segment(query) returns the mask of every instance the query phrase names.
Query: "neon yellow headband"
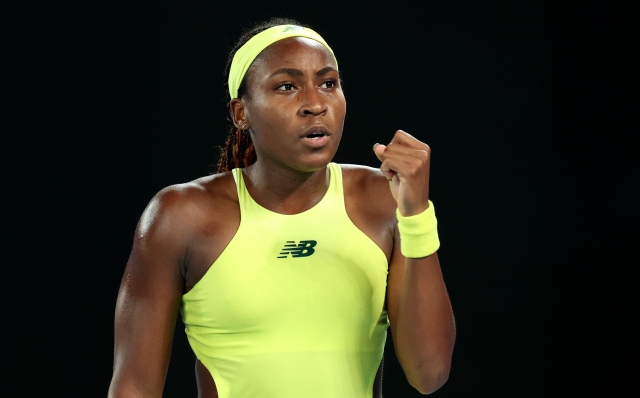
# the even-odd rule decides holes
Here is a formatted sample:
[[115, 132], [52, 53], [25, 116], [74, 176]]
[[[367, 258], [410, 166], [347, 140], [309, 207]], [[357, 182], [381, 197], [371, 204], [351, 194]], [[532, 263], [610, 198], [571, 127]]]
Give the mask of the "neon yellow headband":
[[335, 55], [330, 47], [320, 35], [311, 29], [293, 25], [281, 25], [269, 28], [259, 33], [246, 42], [234, 55], [230, 68], [228, 84], [231, 99], [237, 98], [239, 87], [247, 71], [257, 56], [267, 47], [277, 41], [292, 37], [304, 37], [312, 39], [324, 45], [331, 53], [335, 60]]

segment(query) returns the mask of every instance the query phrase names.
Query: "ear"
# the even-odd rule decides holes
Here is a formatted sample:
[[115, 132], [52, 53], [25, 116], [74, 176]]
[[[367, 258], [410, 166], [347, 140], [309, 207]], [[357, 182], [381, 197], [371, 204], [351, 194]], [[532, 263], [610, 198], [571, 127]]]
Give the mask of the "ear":
[[231, 100], [229, 104], [229, 108], [230, 116], [232, 121], [236, 127], [242, 129], [246, 129], [247, 121], [245, 115], [245, 105], [243, 100], [239, 98], [236, 98]]

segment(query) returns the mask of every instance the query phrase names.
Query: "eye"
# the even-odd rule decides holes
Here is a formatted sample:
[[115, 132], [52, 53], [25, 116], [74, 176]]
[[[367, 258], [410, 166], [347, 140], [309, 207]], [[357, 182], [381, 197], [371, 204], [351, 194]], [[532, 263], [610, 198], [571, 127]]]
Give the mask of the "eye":
[[276, 90], [281, 91], [290, 91], [294, 89], [294, 88], [293, 84], [289, 83], [285, 83], [276, 87]]
[[327, 89], [333, 88], [337, 86], [337, 84], [336, 80], [330, 79], [332, 80], [325, 81], [322, 85], [321, 83], [320, 88]]

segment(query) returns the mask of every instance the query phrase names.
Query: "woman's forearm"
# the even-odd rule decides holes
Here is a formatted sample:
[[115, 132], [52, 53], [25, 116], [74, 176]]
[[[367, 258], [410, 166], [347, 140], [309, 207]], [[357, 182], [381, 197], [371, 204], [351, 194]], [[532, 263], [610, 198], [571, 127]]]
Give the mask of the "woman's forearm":
[[424, 394], [431, 393], [443, 385], [448, 377], [455, 338], [455, 325], [451, 306], [442, 275], [437, 255], [437, 253], [420, 259], [406, 258], [403, 285], [401, 293], [394, 339], [397, 356], [410, 384]]

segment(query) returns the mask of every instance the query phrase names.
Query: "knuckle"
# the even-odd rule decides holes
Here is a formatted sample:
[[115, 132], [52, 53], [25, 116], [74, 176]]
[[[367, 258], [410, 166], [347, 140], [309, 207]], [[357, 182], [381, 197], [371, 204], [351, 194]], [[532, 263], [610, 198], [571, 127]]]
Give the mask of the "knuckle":
[[416, 164], [416, 162], [413, 162], [407, 170], [406, 173], [409, 177], [416, 177], [420, 172], [420, 168], [419, 164]]

